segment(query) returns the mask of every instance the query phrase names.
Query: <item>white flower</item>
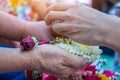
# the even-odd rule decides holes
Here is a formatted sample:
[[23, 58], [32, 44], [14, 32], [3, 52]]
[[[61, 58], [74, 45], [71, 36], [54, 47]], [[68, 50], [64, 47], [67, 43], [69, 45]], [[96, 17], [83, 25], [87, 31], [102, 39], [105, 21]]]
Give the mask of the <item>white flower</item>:
[[89, 59], [89, 61], [93, 62], [98, 59], [100, 58], [100, 53], [101, 55], [102, 51], [103, 50], [99, 49], [99, 46], [89, 46], [78, 43], [73, 41], [69, 39], [64, 38], [66, 39], [58, 38], [56, 38], [56, 43], [55, 41], [54, 45], [62, 48], [66, 50], [72, 54], [83, 57]]

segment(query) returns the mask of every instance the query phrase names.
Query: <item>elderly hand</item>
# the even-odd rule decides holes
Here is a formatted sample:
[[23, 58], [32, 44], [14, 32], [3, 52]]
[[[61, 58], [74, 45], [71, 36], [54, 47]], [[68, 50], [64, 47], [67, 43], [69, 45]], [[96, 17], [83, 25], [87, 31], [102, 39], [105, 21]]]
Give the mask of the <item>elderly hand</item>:
[[116, 27], [117, 25], [114, 19], [119, 19], [114, 16], [111, 16], [103, 13], [91, 8], [84, 5], [78, 4], [70, 4], [72, 5], [64, 4], [57, 4], [50, 6], [48, 9], [48, 14], [45, 19], [47, 24], [50, 25], [51, 23], [53, 31], [64, 36], [66, 36], [70, 38], [75, 41], [85, 44], [92, 45], [106, 45], [105, 40], [109, 38], [108, 37], [112, 36], [111, 34], [107, 34], [111, 32], [111, 30], [114, 30], [114, 26]]
[[32, 70], [40, 71], [43, 72], [48, 73], [56, 77], [61, 78], [67, 77], [79, 69], [84, 67], [84, 66], [88, 65], [88, 60], [85, 59], [81, 57], [79, 57], [69, 53], [63, 49], [50, 45], [42, 45], [40, 46], [35, 48], [29, 52], [31, 56], [32, 53]]

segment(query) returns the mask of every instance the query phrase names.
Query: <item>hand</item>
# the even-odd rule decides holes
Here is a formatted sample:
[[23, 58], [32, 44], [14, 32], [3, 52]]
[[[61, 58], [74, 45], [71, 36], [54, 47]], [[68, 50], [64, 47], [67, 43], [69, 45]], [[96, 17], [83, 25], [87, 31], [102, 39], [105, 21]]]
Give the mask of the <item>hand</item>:
[[71, 74], [78, 70], [78, 69], [82, 68], [87, 65], [88, 65], [88, 60], [85, 59], [81, 57], [79, 57], [69, 53], [66, 51], [60, 48], [50, 45], [42, 45], [38, 47], [37, 47], [30, 52], [30, 54], [31, 52], [33, 56], [31, 57], [33, 58], [32, 61], [33, 61], [31, 65], [32, 65], [32, 70], [34, 70], [44, 72], [52, 75], [56, 77], [61, 78], [67, 77]]
[[27, 28], [27, 29], [26, 33], [27, 31], [26, 36], [33, 36], [37, 38], [39, 40], [54, 40], [56, 36], [56, 34], [52, 31], [51, 27], [46, 25], [44, 21], [39, 21], [41, 22], [31, 22]]
[[115, 23], [115, 19], [119, 19], [113, 16], [108, 15], [98, 11], [86, 6], [78, 4], [66, 5], [68, 4], [56, 4], [51, 6], [48, 9], [48, 15], [47, 15], [45, 20], [48, 25], [52, 24], [52, 27], [53, 31], [64, 36], [66, 36], [74, 40], [75, 41], [85, 44], [92, 45], [102, 45], [106, 44], [103, 42], [109, 37], [114, 35], [107, 34], [111, 32], [111, 30], [114, 30], [114, 26], [118, 26]]

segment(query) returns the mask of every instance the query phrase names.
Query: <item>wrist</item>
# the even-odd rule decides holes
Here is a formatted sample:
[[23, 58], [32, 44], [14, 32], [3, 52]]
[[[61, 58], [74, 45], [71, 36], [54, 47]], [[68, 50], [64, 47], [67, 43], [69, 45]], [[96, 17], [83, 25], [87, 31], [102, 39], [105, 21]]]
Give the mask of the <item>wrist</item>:
[[1, 62], [0, 68], [0, 72], [4, 72], [17, 71], [22, 71], [26, 69], [30, 69], [31, 67], [30, 63], [31, 65], [31, 55], [30, 57], [29, 53], [23, 52], [19, 49], [18, 48], [14, 49], [0, 48], [0, 55], [1, 53], [0, 60], [0, 64]]
[[23, 29], [22, 27], [21, 36], [21, 40], [20, 41], [25, 38], [25, 37], [30, 36], [31, 26], [32, 28], [31, 23], [33, 22], [29, 22], [25, 21], [24, 23], [25, 25]]
[[18, 53], [18, 62], [22, 67], [21, 66], [22, 70], [31, 69], [32, 59], [32, 54], [31, 56], [30, 51], [21, 51], [20, 49], [16, 49], [16, 50]]
[[41, 57], [41, 52], [42, 54], [40, 46], [39, 46], [35, 47], [35, 48], [31, 50], [26, 52], [28, 55], [27, 57], [29, 58], [25, 61], [29, 61], [26, 63], [27, 67], [26, 68], [30, 70], [39, 71], [43, 70], [42, 69], [42, 65], [41, 62], [42, 58]]
[[[51, 32], [50, 34], [51, 31], [48, 27], [48, 25], [47, 27], [44, 21], [39, 21], [41, 22], [29, 22], [29, 25], [26, 30], [26, 35], [28, 36], [32, 36], [36, 37], [38, 41], [45, 40], [51, 38], [51, 34], [50, 36]], [[49, 34], [49, 38], [48, 36]], [[43, 36], [43, 34], [44, 34], [44, 35]]]
[[34, 59], [35, 54], [34, 56], [35, 52], [34, 49], [29, 51], [21, 51], [20, 49], [16, 49], [16, 51], [18, 54], [18, 59], [17, 57], [18, 61], [16, 62], [20, 64], [18, 65], [23, 67], [21, 67], [22, 69], [23, 70], [33, 70], [33, 65], [35, 61], [35, 57]]
[[28, 36], [32, 36], [35, 35], [34, 29], [36, 25], [35, 22], [26, 22], [26, 27], [25, 25], [22, 31], [22, 38], [20, 39], [22, 39]]
[[23, 38], [27, 37], [28, 36], [33, 36], [37, 38], [38, 40], [39, 38], [37, 37], [41, 37], [39, 33], [37, 33], [36, 29], [37, 27], [36, 26], [40, 27], [40, 26], [39, 22], [28, 22], [28, 26], [25, 28], [25, 32], [23, 36]]

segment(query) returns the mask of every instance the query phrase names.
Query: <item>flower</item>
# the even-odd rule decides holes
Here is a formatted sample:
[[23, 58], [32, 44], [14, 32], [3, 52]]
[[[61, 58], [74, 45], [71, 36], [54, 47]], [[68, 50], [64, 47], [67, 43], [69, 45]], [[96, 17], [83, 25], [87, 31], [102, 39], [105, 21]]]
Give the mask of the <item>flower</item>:
[[108, 77], [103, 74], [98, 74], [98, 77], [102, 78], [100, 79], [103, 80], [110, 80]]
[[14, 7], [15, 7], [19, 6], [20, 2], [20, 0], [8, 0], [13, 8]]
[[25, 70], [26, 76], [26, 77], [30, 79], [31, 77], [32, 79], [32, 70]]
[[86, 76], [85, 75], [84, 80], [103, 80], [101, 78], [96, 75], [91, 75], [93, 76]]
[[93, 72], [91, 73], [95, 75], [97, 70], [96, 67], [97, 66], [88, 66], [84, 68], [84, 71], [90, 71]]
[[43, 74], [43, 79], [41, 80], [56, 80], [58, 79], [53, 76], [45, 73], [43, 73]]
[[10, 14], [14, 16], [18, 16], [18, 14], [17, 13], [13, 11], [9, 11], [9, 15]]
[[100, 58], [100, 53], [101, 55], [102, 51], [99, 47], [100, 46], [90, 46], [81, 44], [74, 41], [70, 39], [66, 38], [61, 38], [57, 37], [56, 40], [56, 42], [52, 44], [58, 47], [60, 47], [64, 49], [70, 53], [75, 55], [83, 57], [89, 60], [89, 62], [93, 62]]
[[40, 42], [38, 42], [38, 41], [35, 37], [31, 37], [29, 36], [25, 38], [20, 42], [20, 46], [21, 45], [23, 50], [29, 50], [33, 49], [34, 46], [37, 45], [49, 44], [49, 41], [48, 40], [44, 40]]
[[110, 70], [106, 70], [102, 73], [105, 75], [110, 78], [114, 76], [116, 76], [115, 72], [109, 71]]
[[20, 42], [20, 46], [21, 45], [23, 50], [29, 50], [33, 49], [33, 48], [35, 45], [34, 39], [31, 37], [29, 36], [25, 38]]

